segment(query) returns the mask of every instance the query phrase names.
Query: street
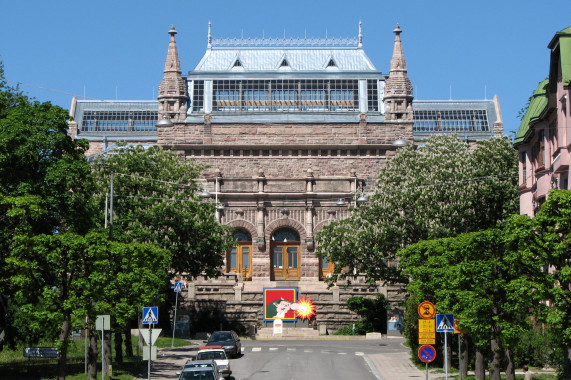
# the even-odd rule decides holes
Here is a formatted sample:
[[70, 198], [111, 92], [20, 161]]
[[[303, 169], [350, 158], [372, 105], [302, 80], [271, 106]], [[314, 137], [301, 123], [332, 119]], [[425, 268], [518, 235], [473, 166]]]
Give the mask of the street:
[[[340, 340], [324, 338], [316, 340], [252, 340], [242, 339], [242, 356], [230, 361], [232, 372], [231, 380], [257, 380], [261, 379], [284, 380], [294, 380], [312, 378], [310, 380], [333, 379], [395, 380], [424, 377], [424, 372], [411, 365], [409, 349], [402, 345], [403, 338], [394, 338], [378, 340], [350, 339]], [[196, 354], [200, 340], [192, 347], [161, 349], [157, 362], [153, 362], [151, 378], [156, 380], [177, 379], [176, 373], [190, 357]], [[429, 378], [434, 379], [443, 377], [431, 373]], [[147, 379], [146, 375], [140, 378]]]

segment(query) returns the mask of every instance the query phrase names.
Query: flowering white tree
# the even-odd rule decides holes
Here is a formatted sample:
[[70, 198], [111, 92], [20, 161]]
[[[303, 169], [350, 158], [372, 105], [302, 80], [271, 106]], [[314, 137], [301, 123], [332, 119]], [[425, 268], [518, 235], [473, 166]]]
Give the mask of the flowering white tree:
[[369, 203], [355, 209], [348, 219], [330, 224], [317, 236], [317, 254], [326, 257], [336, 263], [334, 275], [328, 280], [332, 283], [348, 278], [354, 271], [366, 274], [368, 281], [406, 282], [397, 267], [389, 264], [395, 261], [395, 253], [400, 248], [422, 240], [454, 236], [460, 233], [476, 231], [499, 226], [512, 214], [518, 212], [518, 193], [517, 154], [506, 138], [482, 141], [471, 146], [454, 137], [440, 135], [429, 138], [419, 146], [410, 146], [398, 150], [394, 157], [380, 173], [375, 191]]

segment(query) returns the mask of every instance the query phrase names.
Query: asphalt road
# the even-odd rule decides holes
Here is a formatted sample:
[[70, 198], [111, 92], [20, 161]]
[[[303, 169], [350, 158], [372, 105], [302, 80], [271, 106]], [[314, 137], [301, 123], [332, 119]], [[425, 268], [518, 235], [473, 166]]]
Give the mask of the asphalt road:
[[370, 363], [367, 359], [366, 353], [373, 351], [374, 347], [364, 341], [243, 341], [243, 353], [242, 357], [231, 362], [234, 380], [260, 380], [264, 379], [283, 380], [309, 379], [313, 380], [348, 379], [377, 380]]

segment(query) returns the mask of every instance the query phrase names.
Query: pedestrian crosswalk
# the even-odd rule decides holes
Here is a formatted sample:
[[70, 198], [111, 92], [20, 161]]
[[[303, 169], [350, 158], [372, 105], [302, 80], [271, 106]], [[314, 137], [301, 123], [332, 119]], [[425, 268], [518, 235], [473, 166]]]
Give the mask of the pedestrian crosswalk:
[[346, 355], [365, 356], [365, 352], [356, 352], [336, 351], [329, 349], [318, 349], [299, 347], [273, 347], [269, 346], [267, 347], [242, 347], [241, 350], [242, 354], [251, 353], [257, 353], [270, 352], [274, 353], [279, 352], [297, 352], [295, 351], [306, 353], [336, 354], [337, 355]]

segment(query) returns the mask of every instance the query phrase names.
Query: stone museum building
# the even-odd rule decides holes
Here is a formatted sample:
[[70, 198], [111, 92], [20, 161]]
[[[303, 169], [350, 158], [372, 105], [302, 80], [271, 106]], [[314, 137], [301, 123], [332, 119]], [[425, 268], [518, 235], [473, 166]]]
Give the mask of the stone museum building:
[[402, 30], [396, 25], [393, 46], [371, 48], [386, 50], [388, 68], [385, 72], [376, 68], [365, 52], [361, 24], [356, 38], [315, 39], [216, 39], [209, 24], [205, 53], [191, 71], [183, 71], [179, 59], [175, 28], [171, 26], [163, 78], [155, 101], [102, 101], [72, 100], [70, 134], [90, 141], [89, 155], [104, 154], [120, 142], [157, 145], [180, 152], [182, 156], [207, 166], [200, 179], [204, 192], [216, 206], [216, 218], [223, 224], [233, 227], [237, 246], [225, 254], [224, 276], [216, 279], [188, 279], [188, 288], [181, 294], [184, 306], [200, 308], [202, 304], [217, 305], [229, 321], [237, 321], [259, 333], [270, 326], [263, 316], [263, 290], [269, 288], [296, 288], [299, 296], [311, 297], [316, 307], [316, 317], [309, 322], [288, 322], [283, 326], [308, 328], [316, 333], [333, 331], [358, 319], [345, 305], [350, 297], [383, 293], [391, 299], [393, 289], [369, 285], [357, 273], [349, 288], [340, 283], [329, 289], [324, 281], [333, 270], [333, 263], [315, 255], [315, 238], [325, 225], [348, 216], [352, 207], [359, 207], [374, 190], [377, 176], [399, 147], [408, 143], [421, 144], [423, 139], [435, 133], [455, 134], [467, 141], [492, 138], [504, 134], [498, 100], [451, 101], [413, 101], [413, 86], [409, 78], [401, 38]]

